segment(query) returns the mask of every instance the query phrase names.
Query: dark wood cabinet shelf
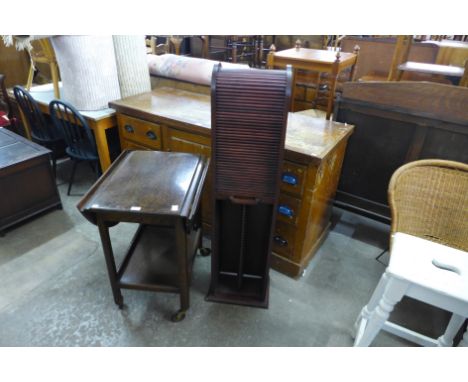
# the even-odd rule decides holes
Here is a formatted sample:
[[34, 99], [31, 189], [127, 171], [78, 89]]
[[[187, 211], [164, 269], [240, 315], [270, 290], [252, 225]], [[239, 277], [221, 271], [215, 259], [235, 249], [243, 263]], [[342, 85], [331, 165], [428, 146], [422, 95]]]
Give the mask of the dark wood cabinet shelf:
[[[209, 301], [228, 303], [250, 306], [255, 305], [255, 306], [264, 308], [268, 307], [268, 289], [269, 287], [268, 276], [266, 276], [267, 280], [263, 277], [256, 275], [243, 274], [240, 279], [238, 273], [219, 272], [217, 279], [217, 290], [215, 295], [209, 295]], [[259, 301], [259, 296], [264, 296], [263, 300]]]
[[178, 272], [174, 229], [170, 227], [159, 227], [155, 226], [141, 225], [136, 234], [125, 258], [118, 272], [119, 284], [121, 288], [174, 292], [178, 292]]

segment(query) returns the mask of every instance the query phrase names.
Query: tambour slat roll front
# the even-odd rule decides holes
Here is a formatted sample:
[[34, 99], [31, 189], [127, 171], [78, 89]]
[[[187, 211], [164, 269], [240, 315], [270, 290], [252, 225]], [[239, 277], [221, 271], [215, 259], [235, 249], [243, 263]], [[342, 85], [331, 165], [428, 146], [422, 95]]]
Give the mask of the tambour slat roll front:
[[225, 69], [219, 64], [213, 67], [211, 109], [213, 185], [212, 200], [214, 215], [212, 243], [212, 260], [211, 283], [207, 299], [213, 301], [264, 307], [268, 307], [269, 266], [279, 190], [280, 179], [292, 78], [291, 69], [274, 71], [264, 71], [253, 69]]

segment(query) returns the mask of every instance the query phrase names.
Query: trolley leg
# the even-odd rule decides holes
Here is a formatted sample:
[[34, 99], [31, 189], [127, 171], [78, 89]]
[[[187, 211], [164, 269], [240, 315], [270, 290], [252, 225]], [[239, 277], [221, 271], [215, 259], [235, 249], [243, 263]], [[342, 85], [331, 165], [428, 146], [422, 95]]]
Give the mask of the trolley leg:
[[123, 297], [120, 289], [118, 285], [117, 276], [117, 272], [113, 252], [110, 238], [109, 234], [109, 230], [104, 221], [99, 218], [98, 217], [97, 222], [98, 226], [107, 268], [110, 282], [115, 303], [122, 309], [123, 307]]
[[171, 320], [174, 322], [178, 322], [184, 319], [189, 306], [189, 288], [188, 269], [187, 250], [187, 246], [185, 226], [180, 218], [175, 225], [176, 247], [178, 267], [179, 290], [180, 294], [180, 309], [176, 313], [172, 315]]

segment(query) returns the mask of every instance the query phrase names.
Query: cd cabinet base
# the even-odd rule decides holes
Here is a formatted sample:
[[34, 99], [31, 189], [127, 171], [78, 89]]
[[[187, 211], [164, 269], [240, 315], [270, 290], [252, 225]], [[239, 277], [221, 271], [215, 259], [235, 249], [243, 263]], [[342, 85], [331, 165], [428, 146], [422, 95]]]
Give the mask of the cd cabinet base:
[[263, 308], [268, 308], [269, 284], [269, 280], [265, 282], [265, 281], [259, 278], [251, 277], [244, 277], [242, 290], [237, 289], [237, 275], [224, 275], [220, 274], [218, 280], [216, 291], [210, 285], [210, 289], [205, 299], [206, 301], [240, 305]]

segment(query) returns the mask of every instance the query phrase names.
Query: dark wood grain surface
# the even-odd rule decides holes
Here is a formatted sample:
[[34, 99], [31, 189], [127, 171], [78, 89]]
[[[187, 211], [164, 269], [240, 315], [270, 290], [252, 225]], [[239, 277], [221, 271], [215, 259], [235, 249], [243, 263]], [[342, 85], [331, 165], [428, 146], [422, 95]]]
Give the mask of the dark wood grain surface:
[[0, 128], [0, 231], [23, 220], [47, 210], [62, 206], [52, 169], [49, 150], [22, 137], [4, 128]]
[[184, 216], [188, 216], [191, 200], [186, 197], [193, 197], [189, 192], [192, 186], [192, 182], [199, 180], [193, 176], [198, 175], [204, 166], [204, 161], [200, 156], [183, 153], [168, 153], [156, 151], [130, 151], [125, 155], [121, 155], [119, 162], [100, 180], [98, 191], [91, 189], [79, 204], [79, 208], [94, 214], [100, 211], [114, 211], [137, 214], [142, 214]]
[[468, 163], [468, 88], [434, 83], [396, 82], [376, 82], [374, 83], [349, 83], [344, 85], [343, 96], [337, 108], [337, 120], [355, 125], [355, 131], [349, 141], [337, 194], [337, 201], [339, 205], [384, 221], [389, 221], [390, 215], [387, 197], [387, 190], [390, 178], [394, 171], [405, 163], [419, 159], [446, 159]]

